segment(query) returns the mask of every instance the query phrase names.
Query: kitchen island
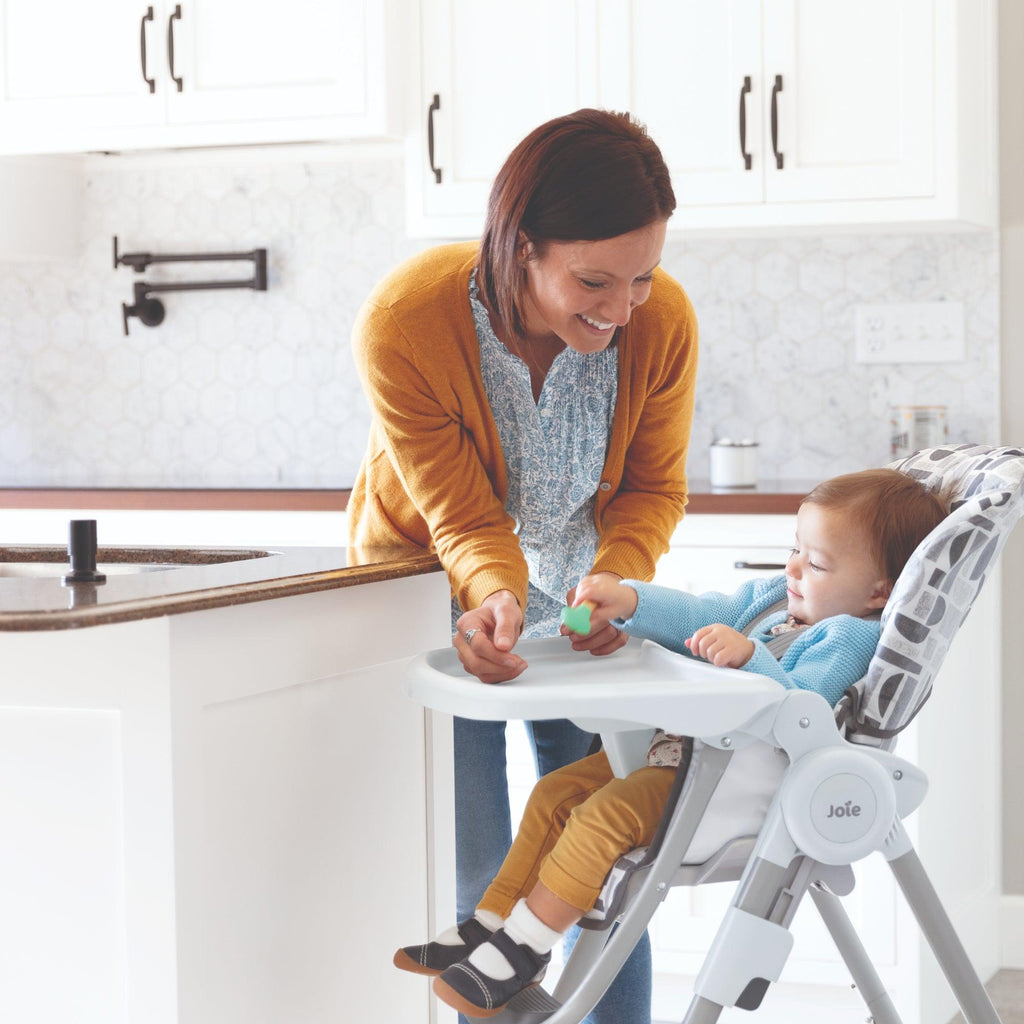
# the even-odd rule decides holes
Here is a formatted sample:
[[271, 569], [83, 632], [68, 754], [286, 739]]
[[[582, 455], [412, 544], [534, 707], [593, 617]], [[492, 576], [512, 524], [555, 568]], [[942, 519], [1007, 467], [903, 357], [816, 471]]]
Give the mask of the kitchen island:
[[446, 785], [433, 785], [450, 767], [449, 723], [434, 721], [402, 694], [400, 662], [419, 651], [449, 643], [449, 592], [435, 557], [418, 552], [319, 551], [271, 551], [232, 561], [113, 577], [102, 583], [63, 587], [59, 579], [0, 578], [0, 814], [5, 836], [0, 851], [0, 1019], [37, 1024], [274, 1024], [361, 1020], [428, 1021], [428, 987], [396, 984], [389, 958], [398, 944], [432, 929], [435, 902], [453, 900], [434, 876], [434, 820], [451, 825]]

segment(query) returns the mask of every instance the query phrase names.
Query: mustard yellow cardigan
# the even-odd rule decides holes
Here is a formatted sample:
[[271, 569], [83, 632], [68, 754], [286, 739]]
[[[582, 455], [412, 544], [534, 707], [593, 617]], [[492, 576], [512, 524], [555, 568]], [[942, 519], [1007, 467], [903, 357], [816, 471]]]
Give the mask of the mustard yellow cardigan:
[[[479, 346], [467, 293], [479, 246], [475, 242], [439, 246], [407, 260], [377, 286], [359, 312], [353, 331], [354, 358], [373, 413], [367, 450], [348, 505], [351, 544], [362, 547], [412, 545], [436, 551], [463, 610], [477, 606], [494, 590], [509, 589], [526, 608], [528, 570], [505, 506], [507, 483], [503, 452], [482, 381]], [[697, 360], [697, 326], [692, 306], [679, 284], [659, 269], [647, 301], [633, 312], [629, 325], [619, 333], [619, 375], [616, 408], [594, 514], [600, 541], [592, 571], [610, 571], [627, 578], [649, 581], [686, 504], [685, 461], [692, 418]]]

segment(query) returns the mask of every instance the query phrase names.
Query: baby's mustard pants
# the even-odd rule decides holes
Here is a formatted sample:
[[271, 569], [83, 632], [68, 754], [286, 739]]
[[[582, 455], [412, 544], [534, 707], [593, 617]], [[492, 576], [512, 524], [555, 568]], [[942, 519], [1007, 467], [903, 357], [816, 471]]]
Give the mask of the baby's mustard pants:
[[539, 879], [555, 895], [584, 913], [593, 907], [610, 870], [620, 856], [638, 846], [650, 845], [677, 771], [671, 767], [642, 767], [625, 778], [615, 778], [604, 752], [596, 753], [540, 778], [529, 797], [517, 835], [500, 870], [478, 906], [506, 918], [520, 898], [526, 897]]

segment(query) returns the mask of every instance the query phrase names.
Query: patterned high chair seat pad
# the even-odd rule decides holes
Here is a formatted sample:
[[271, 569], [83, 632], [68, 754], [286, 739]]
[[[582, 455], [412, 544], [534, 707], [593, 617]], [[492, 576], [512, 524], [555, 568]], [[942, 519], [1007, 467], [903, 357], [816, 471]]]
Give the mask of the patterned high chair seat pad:
[[836, 712], [851, 738], [888, 739], [906, 727], [930, 696], [932, 683], [951, 641], [969, 611], [989, 571], [1024, 508], [1024, 451], [1016, 448], [995, 448], [969, 444], [923, 450], [891, 465], [951, 498], [951, 512], [918, 546], [899, 578], [883, 613], [880, 642], [865, 677], [849, 690]]

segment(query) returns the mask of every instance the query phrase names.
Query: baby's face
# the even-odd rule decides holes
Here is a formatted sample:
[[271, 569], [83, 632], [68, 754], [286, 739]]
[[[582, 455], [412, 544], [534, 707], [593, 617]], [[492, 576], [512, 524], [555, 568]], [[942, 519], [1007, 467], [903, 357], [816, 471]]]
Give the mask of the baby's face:
[[863, 617], [883, 607], [891, 588], [882, 570], [876, 565], [860, 525], [852, 521], [846, 512], [806, 503], [798, 510], [796, 543], [786, 566], [789, 613], [803, 623], [812, 624], [839, 614]]

